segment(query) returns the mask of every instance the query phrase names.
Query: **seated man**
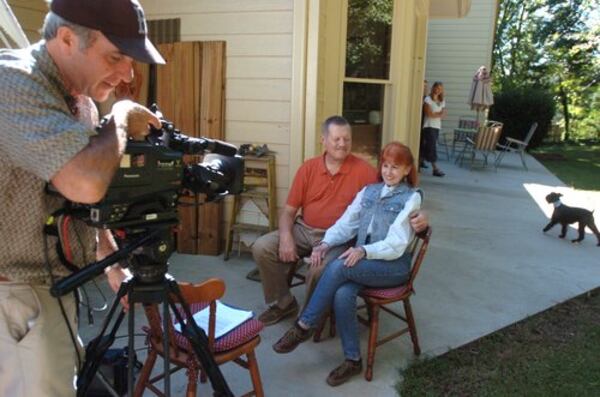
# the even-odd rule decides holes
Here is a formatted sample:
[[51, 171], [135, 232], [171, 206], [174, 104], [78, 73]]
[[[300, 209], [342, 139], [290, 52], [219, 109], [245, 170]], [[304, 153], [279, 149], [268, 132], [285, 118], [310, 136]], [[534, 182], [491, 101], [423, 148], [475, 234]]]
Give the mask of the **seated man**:
[[[351, 128], [347, 120], [339, 116], [331, 116], [322, 125], [322, 143], [325, 150], [324, 154], [306, 161], [298, 170], [293, 181], [286, 204], [279, 218], [279, 229], [259, 237], [252, 247], [253, 256], [259, 270], [266, 303], [271, 306], [258, 317], [266, 325], [271, 325], [296, 314], [299, 307], [287, 284], [287, 275], [293, 263], [301, 257], [310, 255], [314, 247], [318, 245], [327, 229], [333, 225], [363, 187], [377, 181], [377, 171], [368, 163], [351, 154]], [[308, 300], [325, 265], [345, 251], [347, 246], [343, 245], [329, 250], [323, 260], [317, 261], [310, 266], [306, 279]], [[427, 220], [424, 214], [420, 213], [411, 219], [412, 227], [419, 232], [427, 227]], [[301, 209], [303, 216], [297, 216]]]

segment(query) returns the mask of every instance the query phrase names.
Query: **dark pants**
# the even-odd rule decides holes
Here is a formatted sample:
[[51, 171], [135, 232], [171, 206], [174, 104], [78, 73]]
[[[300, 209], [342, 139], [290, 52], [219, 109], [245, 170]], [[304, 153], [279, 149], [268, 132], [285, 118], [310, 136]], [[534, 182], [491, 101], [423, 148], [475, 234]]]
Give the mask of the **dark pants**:
[[439, 129], [435, 128], [425, 127], [422, 132], [422, 136], [423, 142], [422, 141], [423, 150], [423, 154], [424, 160], [432, 163], [437, 162], [437, 151], [436, 147], [439, 134]]

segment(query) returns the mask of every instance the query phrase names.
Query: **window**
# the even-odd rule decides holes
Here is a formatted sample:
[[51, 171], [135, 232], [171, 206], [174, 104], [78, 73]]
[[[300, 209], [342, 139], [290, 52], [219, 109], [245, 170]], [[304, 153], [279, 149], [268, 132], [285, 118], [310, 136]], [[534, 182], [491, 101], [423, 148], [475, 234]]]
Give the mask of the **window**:
[[345, 75], [343, 83], [343, 114], [351, 123], [353, 130], [353, 151], [375, 165], [380, 150], [384, 118], [383, 111], [385, 107], [386, 89], [390, 84], [389, 76], [391, 47], [393, 8], [393, 0], [348, 0], [347, 15], [347, 28], [345, 52]]

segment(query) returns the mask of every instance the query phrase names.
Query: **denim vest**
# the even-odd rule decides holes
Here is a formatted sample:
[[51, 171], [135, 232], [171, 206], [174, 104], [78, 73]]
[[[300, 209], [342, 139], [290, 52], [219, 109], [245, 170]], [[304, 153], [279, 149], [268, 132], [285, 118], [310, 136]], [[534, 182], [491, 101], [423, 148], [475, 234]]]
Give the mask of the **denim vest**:
[[369, 243], [373, 243], [385, 239], [388, 233], [390, 227], [404, 207], [406, 202], [417, 190], [404, 183], [403, 182], [385, 196], [380, 198], [384, 184], [382, 183], [368, 185], [365, 190], [361, 202], [361, 207], [356, 246], [365, 245], [367, 237], [367, 231], [372, 218], [373, 222], [371, 230]]

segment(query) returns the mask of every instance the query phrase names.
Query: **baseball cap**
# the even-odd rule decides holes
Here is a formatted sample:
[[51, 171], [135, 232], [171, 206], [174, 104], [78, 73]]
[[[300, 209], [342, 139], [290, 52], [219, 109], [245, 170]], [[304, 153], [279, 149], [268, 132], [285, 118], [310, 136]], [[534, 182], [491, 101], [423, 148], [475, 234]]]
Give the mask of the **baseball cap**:
[[50, 7], [51, 11], [68, 21], [85, 27], [101, 31], [107, 39], [123, 53], [138, 61], [149, 63], [164, 64], [165, 60], [147, 37], [147, 26], [143, 9], [137, 0], [52, 0]]

